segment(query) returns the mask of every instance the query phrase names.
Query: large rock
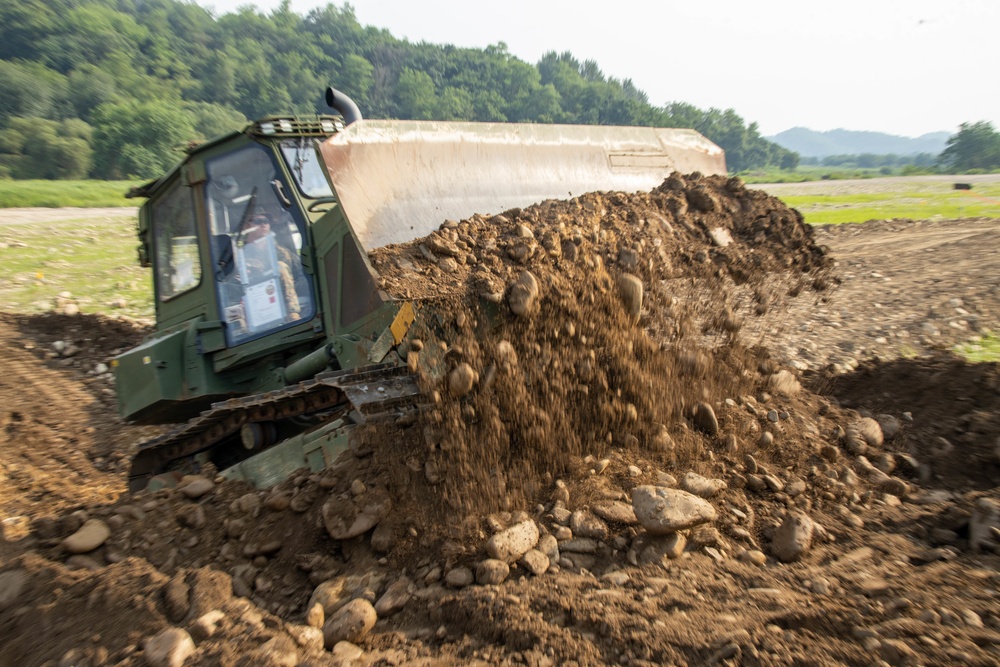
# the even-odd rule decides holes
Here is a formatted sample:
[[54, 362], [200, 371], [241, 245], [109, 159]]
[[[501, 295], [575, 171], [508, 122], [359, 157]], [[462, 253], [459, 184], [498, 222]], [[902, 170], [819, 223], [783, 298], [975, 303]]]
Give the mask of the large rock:
[[533, 309], [539, 295], [539, 287], [538, 282], [534, 275], [529, 271], [523, 271], [515, 282], [511, 284], [508, 290], [508, 303], [511, 310], [515, 315], [522, 316], [529, 314]]
[[186, 497], [192, 499], [200, 498], [213, 490], [215, 486], [212, 481], [202, 476], [191, 476], [184, 479], [184, 483], [177, 489]]
[[326, 648], [331, 648], [339, 642], [344, 641], [355, 643], [364, 638], [374, 626], [377, 620], [377, 613], [371, 603], [363, 599], [354, 599], [335, 612], [326, 622], [323, 629]]
[[710, 404], [702, 402], [695, 405], [694, 417], [693, 421], [697, 429], [713, 437], [717, 435], [719, 431], [719, 424], [714, 410]]
[[482, 561], [477, 565], [476, 572], [476, 581], [481, 585], [498, 585], [506, 579], [510, 572], [510, 566], [504, 561], [496, 559], [487, 559]]
[[514, 525], [493, 535], [486, 544], [486, 551], [491, 558], [510, 563], [517, 561], [521, 556], [538, 543], [539, 537], [539, 531], [537, 526], [531, 519]]
[[814, 530], [814, 524], [810, 517], [804, 513], [795, 511], [787, 513], [783, 522], [774, 532], [770, 546], [771, 552], [775, 557], [784, 562], [790, 562], [796, 560], [808, 551], [811, 546]]
[[181, 667], [184, 663], [196, 650], [195, 644], [188, 632], [182, 629], [172, 627], [145, 641], [143, 655], [147, 663], [153, 667]]
[[321, 605], [327, 619], [334, 613], [353, 599], [361, 596], [372, 586], [371, 577], [367, 575], [348, 575], [334, 578], [323, 582], [316, 587], [306, 607], [310, 609], [316, 604]]
[[624, 273], [618, 277], [617, 284], [625, 308], [632, 320], [638, 320], [641, 313], [643, 298], [643, 282], [636, 276], [628, 273]]
[[63, 541], [63, 546], [69, 553], [74, 554], [86, 553], [94, 550], [101, 546], [111, 535], [110, 529], [103, 521], [96, 519], [90, 519], [78, 530]]
[[190, 586], [186, 583], [183, 573], [178, 573], [172, 578], [164, 588], [164, 600], [168, 618], [171, 622], [179, 623], [187, 616], [190, 611]]
[[331, 496], [322, 506], [322, 516], [324, 525], [329, 535], [335, 539], [346, 540], [359, 536], [375, 528], [391, 511], [391, 501], [387, 492], [381, 488], [375, 488], [353, 497], [345, 499], [338, 496]]
[[665, 535], [697, 525], [716, 520], [716, 511], [712, 505], [699, 497], [681, 490], [662, 487], [645, 485], [634, 488], [632, 493], [633, 509], [640, 524], [650, 533], [656, 535]]

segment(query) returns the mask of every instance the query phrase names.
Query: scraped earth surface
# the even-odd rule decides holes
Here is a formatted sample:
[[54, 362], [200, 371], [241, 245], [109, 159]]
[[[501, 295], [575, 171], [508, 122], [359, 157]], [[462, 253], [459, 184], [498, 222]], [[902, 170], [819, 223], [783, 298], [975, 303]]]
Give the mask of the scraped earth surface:
[[[185, 487], [129, 498], [123, 494], [129, 452], [136, 442], [154, 433], [118, 422], [110, 376], [99, 367], [145, 332], [124, 321], [80, 316], [0, 316], [0, 503], [5, 537], [0, 554], [0, 664], [167, 664], [164, 643], [187, 655], [182, 664], [343, 665], [464, 664], [997, 665], [1000, 661], [999, 511], [1000, 374], [994, 364], [966, 364], [945, 350], [997, 325], [999, 220], [881, 221], [808, 230], [781, 204], [724, 179], [680, 179], [646, 195], [596, 195], [444, 226], [435, 238], [373, 255], [388, 291], [439, 298], [442, 327], [428, 327], [414, 361], [441, 403], [401, 431], [368, 433], [372, 452], [358, 451], [324, 474], [299, 474], [269, 493], [195, 478]], [[710, 506], [715, 518], [656, 537], [635, 488], [689, 490]], [[366, 511], [377, 516], [375, 530], [339, 540], [330, 535]], [[108, 530], [98, 546], [73, 554], [65, 538], [91, 536], [98, 521]], [[349, 626], [370, 611], [354, 599], [374, 602], [372, 629], [351, 634]], [[501, 312], [500, 325], [484, 330], [485, 308]], [[719, 227], [730, 231], [732, 245], [711, 238]]]

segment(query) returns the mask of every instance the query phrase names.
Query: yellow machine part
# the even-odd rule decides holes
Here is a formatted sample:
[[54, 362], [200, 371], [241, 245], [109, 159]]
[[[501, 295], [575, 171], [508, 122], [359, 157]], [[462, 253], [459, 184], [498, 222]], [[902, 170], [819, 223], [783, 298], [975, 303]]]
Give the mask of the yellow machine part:
[[726, 174], [724, 151], [694, 130], [639, 127], [579, 126], [528, 124], [360, 120], [323, 142], [319, 148], [340, 205], [365, 251], [430, 235], [446, 219], [461, 220], [477, 213], [487, 215], [552, 199], [565, 199], [593, 191], [648, 191], [660, 184], [672, 171]]

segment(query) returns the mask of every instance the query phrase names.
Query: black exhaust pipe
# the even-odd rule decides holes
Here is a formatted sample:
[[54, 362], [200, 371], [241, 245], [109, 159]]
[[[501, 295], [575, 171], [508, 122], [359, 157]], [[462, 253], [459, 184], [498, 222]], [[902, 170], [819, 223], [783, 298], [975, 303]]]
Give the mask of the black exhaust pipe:
[[354, 122], [362, 119], [361, 113], [358, 107], [354, 101], [346, 95], [332, 87], [328, 87], [326, 91], [326, 104], [341, 114], [344, 120], [345, 125], [349, 125]]

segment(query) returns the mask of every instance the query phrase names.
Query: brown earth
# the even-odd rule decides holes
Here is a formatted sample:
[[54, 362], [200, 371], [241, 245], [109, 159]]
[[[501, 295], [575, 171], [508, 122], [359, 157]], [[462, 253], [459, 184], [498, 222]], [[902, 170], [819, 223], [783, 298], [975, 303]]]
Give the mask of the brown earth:
[[[222, 483], [198, 495], [172, 490], [120, 499], [129, 448], [150, 433], [117, 422], [109, 378], [94, 368], [142, 335], [129, 324], [97, 317], [0, 317], [0, 400], [4, 535], [0, 565], [0, 664], [149, 664], [157, 650], [145, 640], [172, 626], [191, 632], [195, 651], [184, 664], [674, 664], [819, 665], [1000, 664], [1000, 585], [988, 511], [1000, 480], [996, 451], [1000, 382], [995, 365], [970, 365], [938, 351], [997, 323], [996, 220], [877, 222], [812, 231], [780, 203], [725, 179], [674, 179], [648, 195], [600, 194], [446, 226], [422, 244], [384, 250], [373, 257], [388, 290], [405, 296], [436, 296], [442, 318], [423, 332], [423, 349], [414, 357], [441, 403], [408, 429], [369, 433], [374, 452], [347, 457], [324, 475], [300, 474], [270, 493]], [[612, 510], [630, 506], [634, 487], [647, 485], [696, 487], [688, 472], [726, 483], [706, 494], [718, 517], [675, 538], [659, 538]], [[305, 625], [311, 594], [321, 583], [330, 610], [352, 597], [376, 601], [381, 612], [372, 632], [330, 653]], [[466, 584], [505, 567], [485, 558], [492, 535], [530, 524], [538, 528], [553, 562], [537, 577], [529, 560], [515, 558], [499, 585]], [[109, 527], [109, 538], [85, 554], [69, 555], [63, 540], [93, 518]], [[812, 544], [787, 563], [784, 517], [810, 517]], [[339, 520], [368, 515], [379, 525], [355, 538], [331, 539]], [[211, 634], [203, 617], [214, 609], [222, 614]], [[734, 240], [725, 246], [709, 234], [722, 227]], [[856, 424], [884, 439], [859, 440]], [[435, 376], [457, 371], [455, 389]], [[669, 559], [669, 539], [683, 553]]]

